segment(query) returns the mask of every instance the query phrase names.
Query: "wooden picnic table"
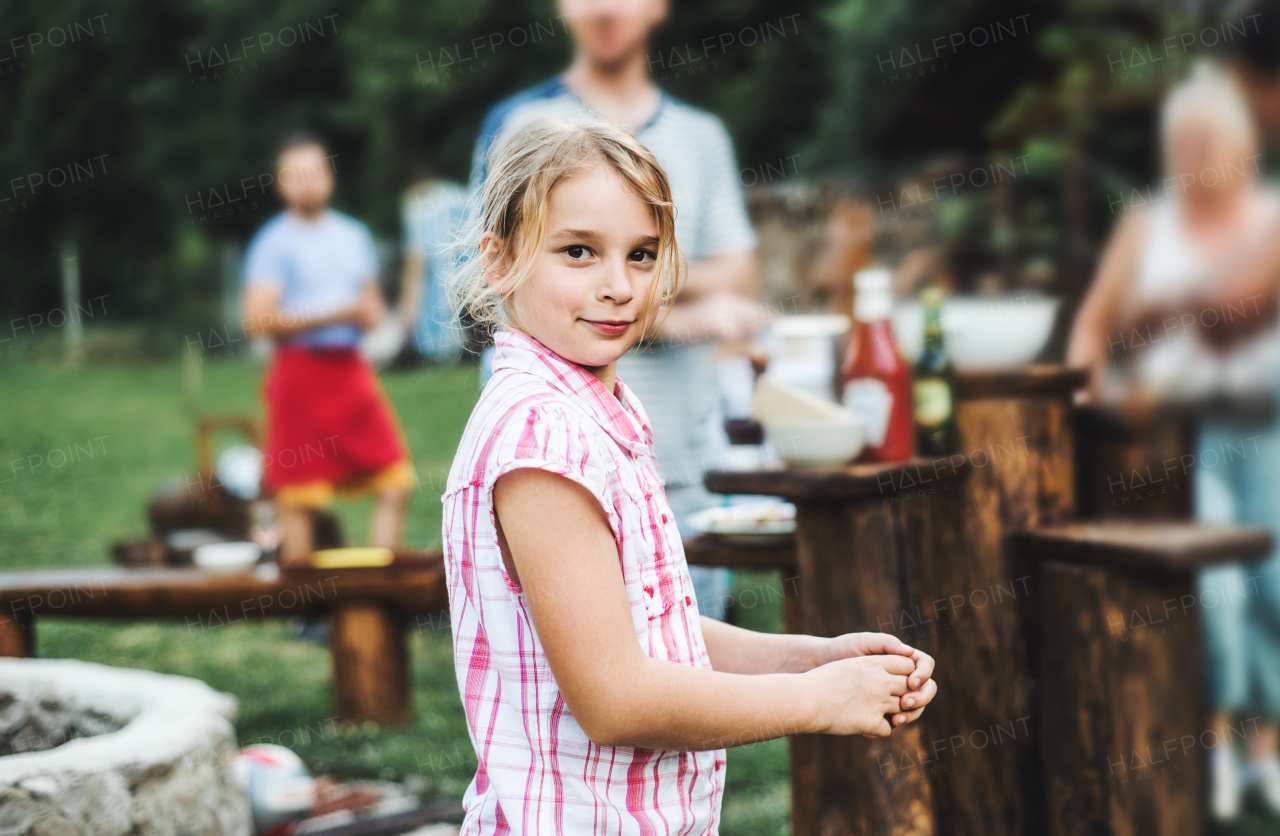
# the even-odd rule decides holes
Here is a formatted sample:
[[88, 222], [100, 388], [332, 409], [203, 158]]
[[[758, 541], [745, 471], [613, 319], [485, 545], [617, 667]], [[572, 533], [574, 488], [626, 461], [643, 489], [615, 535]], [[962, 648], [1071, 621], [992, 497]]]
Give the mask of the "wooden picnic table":
[[34, 657], [36, 620], [43, 617], [76, 617], [118, 619], [170, 618], [183, 620], [192, 634], [258, 618], [329, 615], [336, 715], [344, 722], [370, 720], [387, 725], [410, 720], [409, 666], [405, 629], [409, 615], [447, 609], [447, 593], [440, 553], [424, 561], [378, 568], [279, 570], [270, 563], [253, 572], [221, 574], [194, 568], [134, 569], [112, 566], [39, 569], [0, 574], [0, 656]]

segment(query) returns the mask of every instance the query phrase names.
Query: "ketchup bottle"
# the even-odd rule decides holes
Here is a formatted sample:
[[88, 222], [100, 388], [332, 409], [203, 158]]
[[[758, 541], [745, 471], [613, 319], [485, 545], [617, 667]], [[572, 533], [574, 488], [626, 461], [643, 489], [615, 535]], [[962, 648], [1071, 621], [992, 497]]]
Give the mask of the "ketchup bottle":
[[912, 457], [914, 430], [911, 370], [900, 355], [894, 339], [890, 319], [892, 311], [891, 274], [886, 268], [860, 270], [854, 277], [855, 293], [855, 327], [842, 371], [844, 405], [866, 425], [867, 443], [859, 460], [872, 462], [900, 460]]

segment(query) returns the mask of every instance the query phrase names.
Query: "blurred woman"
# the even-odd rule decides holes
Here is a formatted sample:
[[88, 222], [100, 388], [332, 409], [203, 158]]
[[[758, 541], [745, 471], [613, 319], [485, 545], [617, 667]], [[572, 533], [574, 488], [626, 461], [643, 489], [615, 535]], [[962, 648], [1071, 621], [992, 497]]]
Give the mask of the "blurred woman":
[[458, 361], [465, 338], [461, 326], [454, 318], [448, 302], [446, 289], [451, 279], [453, 266], [450, 251], [454, 235], [460, 227], [466, 211], [467, 192], [462, 186], [422, 175], [406, 191], [402, 199], [404, 265], [397, 314], [408, 329], [418, 355], [435, 361], [449, 363]]
[[[1204, 334], [1228, 320], [1257, 313], [1246, 298], [1225, 306], [1206, 302], [1232, 266], [1260, 250], [1280, 219], [1280, 195], [1258, 182], [1258, 140], [1245, 100], [1228, 76], [1211, 64], [1200, 64], [1190, 79], [1171, 91], [1162, 113], [1162, 142], [1166, 170], [1165, 193], [1128, 212], [1109, 243], [1091, 289], [1076, 319], [1068, 348], [1068, 361], [1092, 370], [1087, 399], [1143, 414], [1158, 406], [1194, 407], [1201, 420], [1194, 488], [1197, 520], [1262, 525], [1280, 534], [1280, 431], [1274, 417], [1274, 399], [1280, 375], [1280, 341], [1275, 321], [1224, 352], [1211, 348]], [[1236, 817], [1246, 785], [1255, 781], [1268, 807], [1280, 813], [1280, 763], [1276, 720], [1280, 717], [1280, 560], [1274, 554], [1259, 564], [1226, 566], [1201, 573], [1200, 584], [1210, 704], [1220, 745], [1211, 750], [1212, 808], [1217, 819]], [[1242, 771], [1230, 740], [1247, 738], [1249, 771]]]

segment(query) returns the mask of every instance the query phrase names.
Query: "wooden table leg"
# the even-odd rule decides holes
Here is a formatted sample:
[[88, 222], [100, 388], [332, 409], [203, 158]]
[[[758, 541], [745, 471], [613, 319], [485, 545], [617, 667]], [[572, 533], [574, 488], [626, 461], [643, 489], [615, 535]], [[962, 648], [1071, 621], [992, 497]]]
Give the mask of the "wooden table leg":
[[330, 641], [333, 664], [336, 711], [340, 722], [358, 722], [368, 720], [385, 725], [404, 723], [411, 720], [408, 651], [404, 620], [400, 613], [377, 601], [353, 602], [338, 604], [333, 608], [330, 627]]
[[35, 656], [35, 644], [34, 619], [28, 614], [22, 615], [0, 612], [0, 656], [7, 657], [29, 658]]
[[[913, 551], [901, 541], [911, 538], [902, 525], [905, 511], [878, 498], [852, 503], [797, 500], [797, 547], [804, 623], [811, 635], [834, 636], [849, 632], [875, 631], [907, 606], [909, 574], [905, 561]], [[861, 737], [811, 736], [800, 747], [813, 760], [813, 777], [793, 776], [793, 780], [808, 783], [800, 797], [814, 800], [815, 825], [807, 833], [835, 836], [932, 836], [937, 835], [931, 770], [920, 762], [920, 753], [927, 750], [922, 725], [915, 724], [895, 730], [890, 738], [872, 740]], [[792, 830], [798, 836], [806, 833], [797, 827]]]

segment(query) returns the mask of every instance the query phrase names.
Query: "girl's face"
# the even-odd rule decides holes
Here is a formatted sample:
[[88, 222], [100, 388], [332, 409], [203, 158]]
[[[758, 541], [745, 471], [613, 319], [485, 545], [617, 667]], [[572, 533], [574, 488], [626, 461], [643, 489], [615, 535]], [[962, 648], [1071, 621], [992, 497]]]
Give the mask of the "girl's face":
[[508, 297], [507, 304], [514, 324], [565, 359], [586, 367], [612, 390], [614, 382], [614, 363], [641, 339], [645, 329], [646, 304], [655, 275], [659, 230], [650, 207], [634, 194], [609, 166], [600, 165], [559, 182], [549, 194], [546, 235], [527, 279]]

